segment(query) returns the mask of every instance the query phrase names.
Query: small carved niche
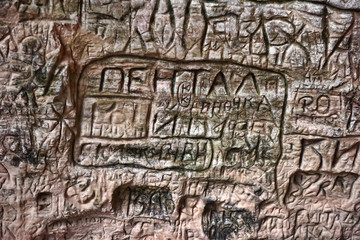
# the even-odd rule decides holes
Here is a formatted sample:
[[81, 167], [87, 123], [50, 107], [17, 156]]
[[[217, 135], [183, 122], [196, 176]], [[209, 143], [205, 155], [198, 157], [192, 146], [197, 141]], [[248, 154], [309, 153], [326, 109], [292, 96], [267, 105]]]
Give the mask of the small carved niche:
[[51, 211], [52, 199], [52, 193], [48, 192], [42, 192], [37, 195], [37, 208], [38, 214], [46, 214], [50, 212]]

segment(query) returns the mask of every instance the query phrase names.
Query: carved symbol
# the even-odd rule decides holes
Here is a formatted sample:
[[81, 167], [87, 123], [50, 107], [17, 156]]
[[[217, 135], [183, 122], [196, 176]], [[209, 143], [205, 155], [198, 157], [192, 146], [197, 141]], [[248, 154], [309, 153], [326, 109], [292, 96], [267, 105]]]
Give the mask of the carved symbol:
[[184, 82], [180, 83], [178, 88], [177, 97], [179, 104], [184, 107], [188, 107], [190, 105], [192, 97], [192, 88], [191, 83], [187, 82]]

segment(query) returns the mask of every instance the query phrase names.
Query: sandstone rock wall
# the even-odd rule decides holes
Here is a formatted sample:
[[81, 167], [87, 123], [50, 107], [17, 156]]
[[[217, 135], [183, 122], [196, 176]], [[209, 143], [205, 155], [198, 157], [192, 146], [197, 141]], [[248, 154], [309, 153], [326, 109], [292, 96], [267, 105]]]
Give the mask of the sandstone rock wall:
[[0, 239], [106, 239], [110, 240], [157, 239], [360, 239], [360, 77], [360, 0], [302, 0], [294, 1], [247, 0], [1, 0], [0, 8]]

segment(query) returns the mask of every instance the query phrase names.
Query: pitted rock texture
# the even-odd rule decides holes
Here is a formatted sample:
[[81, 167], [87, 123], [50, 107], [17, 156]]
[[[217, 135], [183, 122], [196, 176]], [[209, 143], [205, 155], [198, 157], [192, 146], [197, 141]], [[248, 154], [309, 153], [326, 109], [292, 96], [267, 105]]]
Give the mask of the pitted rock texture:
[[294, 1], [246, 0], [1, 0], [0, 8], [0, 240], [82, 239], [129, 240], [261, 239], [360, 239], [360, 0], [300, 0]]

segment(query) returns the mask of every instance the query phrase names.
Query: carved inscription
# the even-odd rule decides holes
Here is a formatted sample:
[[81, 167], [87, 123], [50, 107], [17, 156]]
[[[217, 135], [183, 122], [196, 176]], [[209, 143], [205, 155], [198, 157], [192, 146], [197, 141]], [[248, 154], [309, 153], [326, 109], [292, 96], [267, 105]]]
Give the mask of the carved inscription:
[[[285, 80], [281, 75], [230, 64], [222, 66], [215, 63], [197, 62], [195, 67], [189, 63], [178, 64], [151, 59], [147, 60], [124, 57], [111, 59], [113, 66], [109, 67], [108, 60], [87, 66], [80, 84], [86, 86], [86, 93], [79, 93], [83, 100], [78, 123], [79, 133], [74, 158], [80, 165], [93, 166], [103, 166], [117, 164], [134, 164], [156, 169], [179, 167], [191, 170], [204, 169], [209, 167], [216, 151], [224, 152], [224, 166], [236, 166], [248, 168], [270, 165], [277, 161], [280, 151], [278, 141], [281, 129], [285, 93]], [[216, 141], [221, 141], [220, 146], [214, 147]], [[129, 64], [131, 60], [136, 67], [131, 68]], [[106, 86], [111, 81], [112, 90]]]
[[175, 205], [169, 190], [163, 189], [157, 189], [135, 188], [129, 187], [125, 189], [117, 189], [114, 193], [112, 201], [114, 210], [120, 215], [128, 217], [144, 217], [157, 218], [169, 221], [175, 207]]

